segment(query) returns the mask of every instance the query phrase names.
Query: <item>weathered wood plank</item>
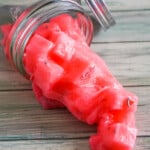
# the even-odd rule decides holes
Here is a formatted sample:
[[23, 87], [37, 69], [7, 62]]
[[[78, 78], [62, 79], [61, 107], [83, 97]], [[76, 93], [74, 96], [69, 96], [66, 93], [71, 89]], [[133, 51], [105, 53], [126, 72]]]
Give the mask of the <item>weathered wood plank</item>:
[[83, 137], [87, 136], [95, 130], [95, 128], [78, 121], [65, 109], [53, 110], [43, 110], [39, 104], [36, 101], [32, 92], [30, 91], [21, 91], [19, 92], [0, 92], [0, 140], [17, 139], [31, 139], [52, 138], [64, 138]]
[[[149, 0], [141, 0], [143, 1], [137, 0], [139, 1], [135, 0], [130, 0], [132, 1], [128, 0], [104, 0], [108, 6], [109, 10], [113, 12], [116, 11], [128, 11], [143, 10], [147, 10], [145, 9], [149, 10], [150, 9], [150, 5]], [[86, 5], [84, 0], [80, 0], [82, 1], [82, 5], [86, 8], [85, 9], [89, 10], [88, 6]]]
[[27, 0], [25, 1], [15, 0], [15, 3], [14, 0], [4, 0], [6, 1], [0, 0], [0, 6], [7, 5], [28, 5], [32, 3], [39, 1], [37, 0]]
[[31, 89], [31, 85], [30, 81], [29, 81], [23, 77], [16, 71], [0, 71], [0, 90], [18, 90]]
[[[6, 141], [0, 142], [0, 150], [42, 150], [40, 149], [45, 150], [90, 150], [89, 146], [88, 139], [79, 139], [61, 140], [54, 140], [50, 139], [52, 140], [41, 140], [23, 141]], [[137, 140], [134, 150], [149, 150], [150, 148], [149, 141], [150, 143], [150, 137], [138, 137]]]
[[[116, 25], [105, 32], [106, 31], [102, 31], [94, 37], [93, 42], [115, 42], [134, 41], [150, 41], [150, 30], [149, 25], [150, 27], [150, 21], [149, 17], [150, 15], [150, 11], [128, 11], [124, 12], [114, 12], [112, 13], [116, 21]], [[127, 3], [127, 7], [129, 5], [129, 1], [126, 1], [124, 0], [123, 3]], [[2, 23], [4, 19], [4, 18], [3, 14], [1, 17], [3, 17], [0, 21]], [[132, 5], [131, 4], [131, 8], [133, 6], [132, 1], [130, 1]], [[137, 3], [140, 7], [140, 3], [138, 2]], [[134, 2], [135, 4], [135, 0], [134, 0]], [[141, 1], [140, 1], [141, 3], [143, 2]], [[113, 3], [118, 3], [116, 2], [115, 2]], [[146, 4], [148, 4], [150, 5], [149, 3]], [[119, 4], [119, 1], [118, 2]]]
[[[149, 42], [144, 42], [142, 43], [112, 43], [106, 44], [108, 43], [102, 44], [92, 44], [92, 49], [102, 57], [106, 62], [109, 68], [112, 72], [122, 84], [126, 86], [137, 85], [150, 85], [150, 46]], [[5, 57], [0, 53], [0, 90], [4, 90], [27, 89], [31, 89], [31, 87], [30, 82], [23, 78], [19, 73], [14, 70], [12, 66], [7, 62]]]
[[102, 57], [108, 66], [111, 71], [122, 84], [127, 86], [134, 85], [150, 85], [150, 43], [148, 42], [141, 43], [136, 42], [138, 43], [118, 43], [106, 44], [108, 43], [100, 44], [93, 44], [91, 47], [93, 50], [94, 51]]
[[[0, 140], [23, 139], [31, 139], [64, 138], [83, 138], [89, 136], [94, 133], [96, 129], [94, 126], [90, 126], [75, 119], [66, 109], [48, 110], [43, 110], [39, 104], [36, 101], [31, 91], [19, 91], [17, 92], [0, 92]], [[138, 136], [150, 136], [150, 130], [149, 126], [150, 122], [149, 118], [150, 114], [150, 98], [147, 96], [150, 90], [150, 86], [146, 87], [131, 87], [127, 89], [136, 93], [139, 98], [138, 110], [136, 114], [137, 120], [137, 126], [139, 130]]]
[[137, 0], [105, 0], [105, 1], [110, 9], [110, 10], [115, 11], [113, 10], [117, 11], [115, 10], [120, 11], [124, 10], [128, 11], [130, 10], [132, 11], [137, 10], [141, 10], [150, 9], [150, 4], [149, 0], [141, 0], [143, 1]]
[[[150, 5], [149, 0], [141, 0], [143, 1], [137, 0], [139, 1], [135, 0], [130, 1], [128, 0], [105, 0], [105, 1], [107, 4], [110, 10], [115, 11], [113, 10], [117, 11], [115, 10], [119, 11], [126, 10], [135, 10], [139, 9], [137, 10], [149, 9], [150, 7]], [[14, 0], [4, 0], [6, 1], [0, 0], [0, 5], [9, 4], [13, 4], [11, 5], [15, 4], [22, 5], [27, 5], [31, 3], [32, 1], [32, 3], [37, 1], [39, 0], [27, 0], [25, 1], [15, 0], [15, 3]], [[84, 0], [80, 0], [83, 2], [84, 4]]]
[[0, 142], [0, 150], [89, 150], [89, 146], [88, 141], [87, 139], [78, 140], [80, 139], [76, 139], [74, 140], [45, 140], [39, 141], [41, 140], [27, 141], [21, 141], [13, 142], [15, 141], [5, 142]]
[[[116, 25], [112, 27], [108, 30], [106, 32], [104, 31], [103, 30], [94, 37], [93, 42], [123, 42], [140, 41], [150, 41], [150, 30], [149, 25], [150, 27], [150, 21], [149, 17], [150, 15], [150, 11], [135, 11], [135, 12], [115, 13], [113, 13], [113, 15], [116, 21]], [[97, 28], [97, 26], [99, 25], [95, 24], [95, 28]]]
[[[3, 57], [0, 51], [0, 126], [0, 150], [24, 150], [26, 149], [31, 150], [35, 149], [44, 150], [50, 149], [57, 150], [89, 150], [87, 137], [94, 133], [96, 129], [94, 126], [89, 126], [78, 121], [65, 109], [44, 111], [36, 101], [33, 94], [29, 89], [31, 89], [30, 83], [15, 71]], [[126, 0], [106, 0], [106, 1], [116, 20], [117, 24], [112, 28], [106, 32], [101, 31], [99, 34], [94, 37], [93, 43], [98, 43], [91, 46], [97, 53], [101, 55], [108, 65], [110, 69], [117, 78], [119, 80], [126, 86], [138, 86], [127, 88], [136, 93], [139, 98], [138, 110], [136, 114], [137, 118], [137, 126], [139, 130], [138, 134], [137, 143], [135, 150], [150, 150], [150, 130], [149, 126], [150, 122], [149, 118], [150, 114], [150, 97], [149, 99], [150, 83], [150, 43], [148, 42], [150, 38], [150, 22], [149, 18], [150, 14], [150, 5], [149, 0], [138, 1], [134, 0], [130, 1]], [[0, 6], [5, 3], [9, 2], [14, 4], [14, 0], [10, 0], [4, 1], [0, 0]], [[29, 0], [25, 1], [16, 0], [15, 3], [21, 4], [25, 3], [29, 3]], [[16, 92], [13, 90], [26, 90]]]
[[0, 90], [14, 90], [19, 89], [17, 90], [26, 89], [31, 89], [31, 85], [29, 81], [23, 77], [22, 76], [22, 75], [17, 72], [11, 64], [10, 66], [10, 64], [6, 58], [3, 52], [2, 51], [1, 47], [0, 49]]

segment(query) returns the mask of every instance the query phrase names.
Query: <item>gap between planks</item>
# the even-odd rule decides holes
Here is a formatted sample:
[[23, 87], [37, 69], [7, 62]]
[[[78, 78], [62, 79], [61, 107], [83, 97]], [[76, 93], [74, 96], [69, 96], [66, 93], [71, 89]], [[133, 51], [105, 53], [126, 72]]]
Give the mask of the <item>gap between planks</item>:
[[[90, 150], [89, 143], [88, 144], [88, 139], [76, 139], [72, 140], [41, 140], [19, 141], [10, 141], [0, 142], [0, 150], [28, 150], [26, 149], [31, 150], [35, 149], [38, 150], [57, 150]], [[149, 140], [150, 142], [150, 137], [146, 137], [148, 138], [137, 138], [136, 144], [134, 150], [148, 150], [150, 149]]]

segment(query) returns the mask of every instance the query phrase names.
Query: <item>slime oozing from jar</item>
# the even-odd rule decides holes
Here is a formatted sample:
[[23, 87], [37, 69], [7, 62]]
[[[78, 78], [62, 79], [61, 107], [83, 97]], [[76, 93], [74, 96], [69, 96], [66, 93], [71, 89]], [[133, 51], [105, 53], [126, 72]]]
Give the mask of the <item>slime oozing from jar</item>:
[[[74, 116], [80, 120], [89, 124], [97, 124], [98, 130], [96, 135], [91, 136], [90, 141], [91, 150], [110, 150], [114, 149], [123, 150], [129, 150], [133, 149], [136, 138], [135, 115], [137, 104], [137, 98], [133, 93], [127, 92], [111, 73], [103, 60], [91, 50], [88, 44], [87, 44], [85, 36], [79, 26], [79, 22], [74, 18], [67, 14], [62, 14], [40, 25], [32, 35], [25, 48], [23, 60], [25, 70], [29, 76], [32, 83], [33, 90], [37, 99], [45, 109], [49, 109], [66, 107]], [[4, 35], [3, 41], [4, 51], [7, 44], [7, 38], [11, 29], [12, 25], [5, 25], [0, 28]]]

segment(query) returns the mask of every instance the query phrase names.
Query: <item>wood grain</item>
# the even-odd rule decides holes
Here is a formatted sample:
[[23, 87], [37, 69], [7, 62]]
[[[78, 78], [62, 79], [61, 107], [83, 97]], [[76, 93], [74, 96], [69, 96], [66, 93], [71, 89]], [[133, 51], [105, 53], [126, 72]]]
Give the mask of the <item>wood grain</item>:
[[[88, 125], [77, 120], [65, 109], [47, 110], [43, 110], [40, 105], [36, 100], [32, 91], [31, 90], [31, 83], [21, 76], [8, 62], [4, 56], [0, 48], [0, 150], [75, 150], [89, 150], [88, 137], [96, 132], [96, 127]], [[134, 0], [105, 0], [115, 19], [117, 24], [113, 27], [105, 32], [101, 30], [98, 32], [99, 27], [95, 24], [96, 29], [94, 38], [91, 46], [93, 50], [104, 59], [110, 70], [125, 87], [130, 91], [136, 93], [139, 98], [138, 109], [136, 113], [138, 132], [137, 142], [134, 150], [150, 150], [150, 97], [149, 95], [150, 87], [150, 22], [149, 15], [150, 17], [150, 4], [149, 0], [144, 0], [140, 1]], [[6, 0], [4, 1], [0, 0], [0, 8], [5, 4], [10, 4], [27, 5], [38, 0], [28, 0], [24, 1], [16, 0]], [[6, 21], [6, 13], [0, 13], [0, 24]], [[86, 9], [88, 8], [83, 4]]]
[[[150, 45], [147, 41], [142, 43], [116, 43], [92, 44], [91, 48], [98, 54], [99, 54], [106, 63], [116, 78], [125, 86], [146, 85], [150, 85]], [[0, 53], [0, 90], [12, 90], [19, 89], [17, 90], [26, 89], [31, 89], [31, 86], [29, 81], [28, 81], [24, 78], [7, 62], [5, 57]]]
[[[0, 150], [13, 150], [11, 149], [18, 150], [90, 150], [89, 147], [88, 143], [88, 139], [79, 139], [61, 140], [54, 140], [51, 139], [47, 140], [39, 140], [23, 141], [25, 140], [17, 141], [6, 141], [0, 142]], [[148, 150], [150, 149], [150, 145], [148, 144], [150, 140], [150, 137], [146, 138], [138, 137], [137, 140], [137, 142], [134, 150]]]
[[105, 0], [105, 1], [110, 9], [110, 10], [115, 11], [132, 11], [137, 10], [141, 11], [139, 10], [144, 10], [148, 9], [149, 11], [150, 7], [150, 3], [149, 0], [141, 0], [143, 1], [139, 0]]
[[132, 43], [114, 43], [94, 44], [90, 47], [98, 54], [99, 54], [106, 63], [113, 74], [123, 85], [127, 86], [146, 85], [150, 85], [150, 45], [148, 42], [144, 42], [140, 43], [140, 42], [135, 43], [130, 42]]
[[38, 1], [39, 0], [27, 0], [23, 1], [19, 0], [15, 0], [15, 3], [14, 0], [4, 0], [6, 1], [0, 0], [0, 4], [1, 6], [6, 5], [28, 5]]
[[121, 11], [121, 12], [124, 11], [132, 11], [139, 10], [139, 11], [141, 10], [145, 10], [150, 9], [150, 4], [149, 0], [141, 0], [143, 1], [137, 0], [104, 0], [108, 6], [108, 7], [112, 12]]
[[[93, 42], [139, 42], [150, 41], [150, 30], [149, 25], [150, 27], [150, 21], [149, 17], [150, 15], [150, 11], [130, 11], [128, 12], [116, 12], [112, 13], [116, 21], [116, 25], [106, 31], [101, 30], [101, 32], [94, 36]], [[97, 26], [97, 25], [98, 24], [94, 25]]]
[[[150, 5], [149, 0], [141, 0], [143, 1], [137, 0], [130, 0], [132, 1], [128, 0], [105, 0], [105, 2], [106, 2], [108, 6], [111, 11], [118, 11], [127, 10], [125, 11], [129, 10], [127, 11], [132, 10], [130, 11], [137, 10], [149, 9], [150, 7]], [[36, 2], [39, 0], [29, 0], [23, 1], [19, 0], [15, 0], [15, 3], [14, 2], [14, 0], [4, 0], [6, 1], [0, 0], [0, 5], [9, 4], [13, 5], [13, 4], [23, 5], [27, 5], [34, 2]], [[84, 4], [84, 0], [80, 0], [83, 2]]]
[[[50, 138], [78, 138], [90, 136], [91, 134], [95, 133], [96, 129], [94, 126], [90, 126], [77, 120], [65, 109], [47, 110], [43, 110], [40, 106], [36, 101], [32, 91], [11, 91], [13, 92], [7, 91], [9, 92], [0, 92], [0, 140], [23, 139], [38, 139], [45, 138], [43, 139]], [[150, 116], [150, 98], [146, 96], [150, 90], [150, 86], [147, 87], [128, 87], [127, 89], [132, 92], [136, 93], [139, 98], [138, 110], [136, 114], [137, 122], [137, 126], [139, 130], [138, 136], [150, 136], [150, 129], [149, 127], [150, 121], [148, 116]]]

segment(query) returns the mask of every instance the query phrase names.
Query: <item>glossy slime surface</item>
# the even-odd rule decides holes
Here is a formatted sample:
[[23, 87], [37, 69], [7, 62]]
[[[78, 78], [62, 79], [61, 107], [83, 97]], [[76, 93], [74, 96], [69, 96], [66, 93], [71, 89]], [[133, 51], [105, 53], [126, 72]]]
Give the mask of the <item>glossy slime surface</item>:
[[[89, 124], [97, 124], [97, 134], [90, 137], [89, 143], [90, 143], [91, 150], [132, 150], [134, 146], [136, 138], [135, 113], [137, 106], [137, 97], [132, 93], [125, 90], [122, 86], [110, 72], [105, 63], [99, 56], [94, 53], [86, 43], [85, 38], [80, 29], [76, 20], [67, 14], [63, 14], [50, 20], [50, 21], [39, 26], [29, 41], [26, 47], [23, 59], [25, 68], [30, 77], [32, 84], [33, 90], [37, 99], [45, 109], [50, 109], [66, 107], [76, 118]], [[2, 25], [1, 29], [3, 36], [2, 44], [5, 50], [7, 43], [7, 38], [11, 29], [12, 25]], [[8, 55], [6, 49], [5, 51], [6, 55]]]

